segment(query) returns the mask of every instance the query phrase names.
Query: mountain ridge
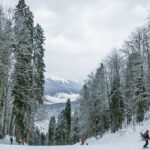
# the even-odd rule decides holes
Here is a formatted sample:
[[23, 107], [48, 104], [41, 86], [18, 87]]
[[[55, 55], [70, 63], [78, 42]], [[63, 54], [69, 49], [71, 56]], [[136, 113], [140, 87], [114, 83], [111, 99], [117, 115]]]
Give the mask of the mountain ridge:
[[79, 94], [79, 93], [81, 89], [81, 84], [78, 82], [73, 81], [69, 80], [61, 80], [53, 79], [49, 77], [50, 78], [46, 78], [45, 81], [45, 92], [44, 90], [45, 95], [55, 96], [59, 93], [75, 94]]

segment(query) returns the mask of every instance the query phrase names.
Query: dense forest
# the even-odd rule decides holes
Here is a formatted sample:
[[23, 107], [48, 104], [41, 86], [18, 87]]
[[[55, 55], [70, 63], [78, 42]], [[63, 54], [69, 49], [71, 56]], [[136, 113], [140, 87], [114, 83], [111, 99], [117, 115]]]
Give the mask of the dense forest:
[[44, 47], [43, 47], [45, 39], [43, 30], [39, 24], [34, 25], [34, 17], [28, 6], [26, 5], [24, 0], [19, 0], [19, 1], [15, 9], [9, 9], [5, 10], [1, 5], [0, 10], [0, 139], [4, 138], [6, 135], [15, 136], [17, 141], [23, 138], [25, 142], [31, 145], [39, 138], [41, 145], [62, 145], [73, 144], [79, 142], [81, 138], [88, 138], [99, 135], [101, 137], [107, 132], [115, 132], [128, 125], [133, 125], [140, 124], [150, 116], [145, 115], [149, 111], [150, 101], [150, 21], [148, 19], [146, 24], [141, 27], [136, 28], [129, 36], [120, 49], [113, 49], [111, 53], [102, 61], [96, 71], [90, 74], [84, 84], [78, 100], [79, 105], [73, 113], [71, 110], [71, 103], [69, 98], [66, 104], [66, 108], [60, 113], [58, 117], [52, 116], [49, 122], [49, 128], [46, 134], [40, 132], [40, 129], [36, 128], [34, 124], [34, 116], [39, 105], [43, 103], [44, 89], [44, 76], [45, 66], [43, 58], [44, 56]]
[[[116, 132], [120, 130], [129, 125], [133, 125], [133, 129], [137, 124], [141, 124], [144, 120], [149, 118], [150, 116], [146, 114], [149, 110], [150, 104], [150, 23], [148, 18], [147, 24], [137, 28], [130, 34], [128, 39], [124, 43], [120, 49], [113, 49], [111, 53], [101, 62], [99, 66], [95, 72], [90, 74], [84, 84], [80, 94], [80, 98], [78, 100], [79, 106], [76, 110], [71, 117], [70, 127], [69, 144], [78, 143], [82, 138], [86, 139], [92, 137], [97, 137], [97, 135], [101, 137], [108, 132]], [[62, 127], [66, 125], [66, 118], [63, 110], [58, 119], [58, 124], [54, 125], [55, 122], [52, 117], [48, 128], [53, 128], [53, 133], [52, 135], [49, 129], [48, 135], [54, 137], [53, 143], [47, 143], [50, 145], [61, 145], [68, 144], [67, 142], [63, 141], [69, 137], [66, 133], [66, 128]], [[60, 135], [59, 139], [55, 137], [55, 133], [57, 136], [57, 130], [59, 125], [62, 126], [60, 133], [65, 133]], [[48, 142], [49, 141], [52, 141], [49, 137]], [[54, 122], [53, 125], [50, 124]]]
[[80, 134], [86, 138], [98, 135], [103, 136], [107, 131], [115, 132], [121, 129], [125, 126], [132, 124], [134, 126], [141, 123], [150, 116], [145, 116], [146, 112], [149, 111], [150, 101], [150, 38], [150, 25], [149, 20], [147, 24], [141, 27], [136, 28], [135, 31], [130, 34], [128, 39], [124, 43], [120, 49], [113, 49], [111, 53], [105, 59], [100, 65], [97, 69], [95, 73], [91, 73], [85, 83], [81, 92], [79, 103], [80, 103], [79, 113], [80, 119], [79, 128], [80, 126]]
[[16, 140], [22, 139], [29, 144], [33, 144], [33, 138], [35, 133], [34, 124], [34, 115], [37, 109], [38, 105], [42, 103], [43, 99], [44, 85], [44, 71], [45, 65], [43, 60], [44, 52], [43, 44], [45, 39], [43, 34], [43, 30], [39, 24], [34, 27], [34, 18], [32, 13], [29, 8], [25, 3], [24, 0], [19, 0], [19, 1], [15, 9], [9, 9], [5, 10], [1, 5], [0, 10], [0, 138], [4, 138], [7, 134], [16, 137]]

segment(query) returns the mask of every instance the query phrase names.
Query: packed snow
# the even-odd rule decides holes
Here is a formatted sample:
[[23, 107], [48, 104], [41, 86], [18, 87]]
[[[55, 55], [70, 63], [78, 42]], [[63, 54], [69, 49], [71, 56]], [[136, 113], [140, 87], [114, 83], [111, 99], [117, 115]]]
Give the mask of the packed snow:
[[146, 121], [142, 124], [141, 125], [137, 125], [135, 128], [132, 126], [125, 127], [125, 128], [115, 133], [109, 133], [109, 132], [102, 137], [104, 138], [100, 138], [98, 135], [97, 138], [92, 138], [87, 140], [88, 145], [80, 145], [80, 143], [78, 143], [72, 146], [36, 146], [18, 145], [7, 145], [5, 144], [9, 144], [9, 139], [5, 140], [5, 143], [3, 143], [4, 140], [0, 142], [4, 144], [0, 144], [0, 150], [79, 150], [77, 149], [84, 150], [125, 150], [133, 150], [142, 149], [143, 146], [145, 142], [144, 142], [140, 136], [140, 132], [145, 132], [145, 130], [149, 130], [148, 126], [149, 128], [150, 120]]

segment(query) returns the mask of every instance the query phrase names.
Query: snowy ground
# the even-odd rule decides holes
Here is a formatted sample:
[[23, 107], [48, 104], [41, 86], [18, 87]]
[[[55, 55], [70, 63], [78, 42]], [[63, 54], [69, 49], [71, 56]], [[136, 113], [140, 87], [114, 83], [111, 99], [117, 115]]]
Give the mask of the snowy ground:
[[[100, 138], [97, 140], [94, 138], [89, 139], [88, 142], [89, 146], [85, 145], [81, 146], [79, 143], [75, 145], [71, 146], [26, 146], [20, 145], [22, 146], [15, 145], [11, 146], [11, 145], [0, 144], [0, 150], [135, 150], [142, 149], [143, 146], [145, 142], [141, 140], [140, 133], [141, 132], [143, 132], [148, 129], [149, 131], [150, 129], [150, 121], [145, 121], [143, 125], [136, 126], [135, 131], [131, 126], [124, 129], [114, 134], [110, 133], [107, 133], [102, 139]], [[1, 141], [0, 143], [2, 143]]]
[[99, 145], [94, 145], [82, 146], [78, 145], [74, 146], [48, 146], [50, 147], [46, 146], [37, 146], [39, 147], [33, 146], [35, 147], [31, 146], [16, 146], [0, 145], [0, 149], [3, 150], [132, 150], [143, 149], [139, 147], [141, 147], [141, 144], [136, 144], [135, 146], [135, 143], [126, 143], [124, 142], [118, 143], [119, 141], [112, 144], [111, 142], [111, 144], [107, 143], [106, 145], [106, 143]]

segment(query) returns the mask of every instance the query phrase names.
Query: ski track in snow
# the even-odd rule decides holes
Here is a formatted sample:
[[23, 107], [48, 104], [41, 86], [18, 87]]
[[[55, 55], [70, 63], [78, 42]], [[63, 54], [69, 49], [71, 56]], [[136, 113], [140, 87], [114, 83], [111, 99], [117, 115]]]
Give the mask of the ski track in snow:
[[[7, 136], [3, 141], [0, 141], [0, 150], [143, 150], [143, 146], [145, 143], [140, 136], [140, 132], [144, 133], [147, 129], [148, 130], [150, 131], [150, 120], [146, 120], [142, 125], [137, 125], [136, 128], [133, 128], [133, 126], [123, 127], [125, 128], [115, 133], [107, 133], [101, 138], [99, 138], [99, 136], [97, 141], [94, 137], [87, 140], [87, 141], [89, 145], [80, 145], [80, 143], [70, 146], [36, 146], [18, 145], [5, 145], [10, 143], [9, 139], [11, 139]], [[150, 149], [150, 144], [149, 147], [147, 150]]]
[[87, 145], [81, 146], [77, 145], [79, 146], [12, 146], [4, 145], [0, 145], [0, 149], [3, 150], [136, 150], [140, 148], [140, 146], [139, 148], [136, 144], [136, 146], [132, 144], [126, 144], [122, 145], [118, 144], [115, 144], [111, 145], [91, 145], [85, 146]]
[[130, 135], [129, 135], [130, 133], [125, 134], [127, 135], [120, 135], [123, 133], [121, 132], [117, 134], [111, 134], [105, 135], [105, 137], [101, 139], [97, 140], [94, 138], [89, 139], [88, 141], [89, 145], [82, 145], [78, 144], [71, 146], [35, 146], [11, 145], [0, 145], [0, 150], [135, 150], [142, 149], [143, 144], [144, 146], [144, 141], [142, 141], [139, 135], [139, 132], [135, 132], [134, 134]]

